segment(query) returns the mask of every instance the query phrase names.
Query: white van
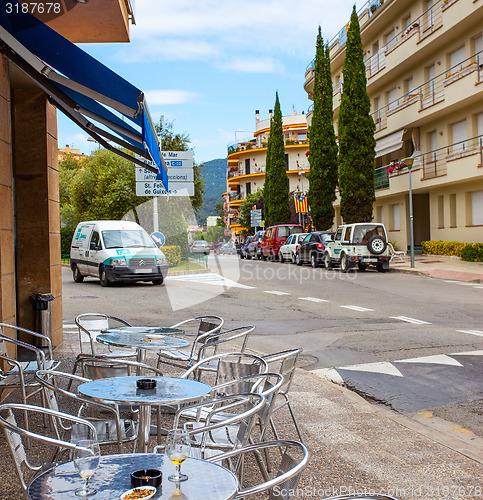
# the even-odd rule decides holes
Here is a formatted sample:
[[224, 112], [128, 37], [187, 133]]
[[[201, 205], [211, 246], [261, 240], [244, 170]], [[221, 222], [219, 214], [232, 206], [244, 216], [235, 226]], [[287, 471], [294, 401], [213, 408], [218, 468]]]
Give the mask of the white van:
[[161, 285], [168, 271], [167, 261], [163, 252], [159, 249], [146, 231], [137, 222], [102, 220], [100, 221], [89, 221], [79, 223], [74, 234], [71, 246], [70, 261], [74, 282], [80, 283], [88, 276], [98, 277], [102, 286], [108, 286], [117, 281], [150, 281], [155, 285]]

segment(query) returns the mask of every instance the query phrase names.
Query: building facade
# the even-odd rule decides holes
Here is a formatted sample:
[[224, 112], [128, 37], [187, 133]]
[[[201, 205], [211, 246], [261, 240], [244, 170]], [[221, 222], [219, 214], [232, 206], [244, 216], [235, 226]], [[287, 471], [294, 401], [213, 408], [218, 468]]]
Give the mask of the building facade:
[[[29, 297], [35, 293], [50, 293], [55, 297], [51, 305], [52, 339], [54, 346], [62, 342], [62, 277], [60, 237], [58, 156], [56, 108], [49, 102], [46, 94], [2, 53], [0, 57], [0, 321], [21, 326], [28, 329], [34, 329], [34, 312]], [[131, 0], [112, 1], [73, 4], [58, 15], [36, 14], [39, 19], [72, 42], [129, 42], [129, 24], [134, 21]]]
[[[248, 194], [257, 192], [263, 188], [265, 178], [267, 145], [270, 132], [270, 122], [272, 115], [271, 109], [267, 120], [260, 120], [259, 110], [255, 113], [256, 127], [253, 137], [236, 142], [228, 147], [228, 154], [227, 191], [225, 195], [225, 209], [228, 213], [226, 222], [234, 237], [244, 229], [238, 222], [238, 210]], [[308, 191], [308, 181], [304, 173], [309, 170], [309, 163], [306, 154], [308, 150], [308, 131], [306, 114], [294, 114], [283, 117], [283, 129], [285, 148], [286, 171], [289, 179], [289, 190], [304, 193]]]
[[[383, 221], [389, 232], [389, 239], [405, 249], [409, 242], [409, 175], [407, 167], [387, 173], [389, 165], [410, 156], [415, 158], [411, 176], [412, 184], [415, 246], [426, 240], [454, 240], [464, 242], [483, 242], [483, 0], [371, 0], [358, 10], [366, 69], [367, 89], [372, 105], [372, 115], [375, 124], [376, 154], [375, 166], [376, 198], [374, 206], [374, 220]], [[343, 80], [342, 67], [345, 57], [346, 27], [329, 43], [334, 90], [333, 98], [334, 126], [337, 134], [338, 117]], [[314, 79], [312, 61], [307, 68], [305, 76], [305, 89], [311, 99]], [[342, 223], [338, 200], [336, 206], [336, 224]]]

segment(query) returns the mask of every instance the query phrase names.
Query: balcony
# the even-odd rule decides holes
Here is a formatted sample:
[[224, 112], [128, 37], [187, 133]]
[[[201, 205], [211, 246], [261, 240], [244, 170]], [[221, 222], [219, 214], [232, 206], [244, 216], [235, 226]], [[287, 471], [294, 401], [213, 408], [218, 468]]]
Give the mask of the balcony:
[[[371, 114], [376, 126], [376, 133], [388, 127], [388, 117], [402, 111], [416, 103], [419, 103], [419, 113], [446, 100], [448, 89], [449, 86], [472, 75], [475, 79], [468, 82], [468, 89], [455, 91], [455, 97], [459, 102], [462, 95], [469, 97], [479, 90], [474, 85], [483, 82], [483, 50], [471, 56], [460, 63], [443, 72], [383, 107], [375, 111]], [[408, 116], [407, 123], [414, 121], [414, 114], [410, 120]], [[448, 107], [448, 102], [444, 104]]]
[[[265, 141], [258, 145], [257, 146], [256, 139], [248, 142], [244, 142], [234, 143], [228, 146], [227, 150], [228, 156], [232, 155], [236, 153], [248, 151], [253, 150], [262, 150], [267, 148], [267, 144]], [[306, 146], [310, 143], [308, 139], [300, 140], [289, 139], [285, 139], [284, 142], [285, 146]]]
[[245, 197], [246, 196], [242, 193], [232, 192], [233, 193], [229, 193], [229, 201], [231, 202], [243, 200]]

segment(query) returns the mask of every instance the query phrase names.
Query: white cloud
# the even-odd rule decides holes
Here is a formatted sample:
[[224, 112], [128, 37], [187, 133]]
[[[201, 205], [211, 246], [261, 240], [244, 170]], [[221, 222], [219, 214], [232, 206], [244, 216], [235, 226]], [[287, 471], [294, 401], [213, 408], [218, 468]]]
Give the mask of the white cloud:
[[284, 69], [283, 64], [276, 61], [271, 58], [236, 58], [221, 65], [222, 69], [246, 73], [282, 73]]
[[158, 90], [150, 90], [144, 91], [147, 99], [148, 105], [153, 106], [162, 105], [166, 105], [183, 104], [191, 101], [195, 99], [198, 95], [197, 93], [183, 90], [173, 89], [162, 89]]

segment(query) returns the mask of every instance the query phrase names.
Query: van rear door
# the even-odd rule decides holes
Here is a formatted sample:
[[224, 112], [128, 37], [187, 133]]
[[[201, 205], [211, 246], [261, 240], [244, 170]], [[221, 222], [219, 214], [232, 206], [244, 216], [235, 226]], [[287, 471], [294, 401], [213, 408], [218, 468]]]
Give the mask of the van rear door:
[[89, 243], [93, 227], [95, 227], [91, 224], [82, 224], [77, 227], [72, 243], [71, 250], [71, 262], [76, 264], [79, 270], [83, 275], [87, 275], [89, 273], [88, 269], [89, 249]]

